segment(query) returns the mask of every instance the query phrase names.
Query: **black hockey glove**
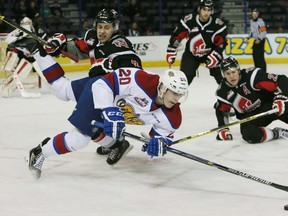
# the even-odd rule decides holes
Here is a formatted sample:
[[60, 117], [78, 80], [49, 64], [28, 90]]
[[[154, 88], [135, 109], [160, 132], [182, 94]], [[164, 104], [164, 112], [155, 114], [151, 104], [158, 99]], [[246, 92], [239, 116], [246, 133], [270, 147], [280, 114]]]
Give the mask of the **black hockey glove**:
[[91, 78], [100, 75], [104, 75], [108, 73], [113, 71], [111, 66], [112, 62], [113, 61], [107, 58], [101, 58], [99, 59], [98, 59], [92, 64], [89, 73], [89, 77]]
[[169, 65], [173, 64], [175, 62], [177, 54], [177, 48], [170, 45], [168, 45], [166, 53], [166, 60]]
[[222, 141], [233, 140], [233, 137], [231, 133], [229, 128], [223, 128], [225, 129], [220, 129], [218, 132], [218, 134], [216, 138], [218, 140]]
[[62, 48], [63, 50], [65, 45], [66, 45], [67, 39], [65, 35], [61, 33], [55, 33], [52, 37], [47, 40], [48, 44], [49, 45], [44, 45], [44, 48], [49, 55], [54, 56], [59, 56], [61, 52]]
[[210, 69], [215, 67], [221, 62], [222, 58], [221, 53], [220, 55], [217, 51], [213, 50], [207, 57], [206, 62], [206, 67]]

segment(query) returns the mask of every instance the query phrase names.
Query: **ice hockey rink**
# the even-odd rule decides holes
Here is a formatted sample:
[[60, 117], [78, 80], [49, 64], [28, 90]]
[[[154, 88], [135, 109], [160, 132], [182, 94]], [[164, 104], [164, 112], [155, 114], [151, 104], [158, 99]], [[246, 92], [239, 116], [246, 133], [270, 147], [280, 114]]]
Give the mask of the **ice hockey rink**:
[[[45, 138], [73, 128], [67, 120], [75, 105], [75, 101], [63, 102], [54, 97], [46, 85], [41, 90], [42, 96], [36, 99], [23, 99], [17, 91], [11, 98], [0, 98], [0, 124], [1, 128], [0, 145], [0, 165], [1, 169], [0, 188], [0, 216], [7, 216], [139, 216], [245, 216], [283, 216], [288, 214], [284, 209], [284, 205], [288, 205], [288, 192], [236, 175], [224, 171], [168, 152], [164, 157], [151, 159], [141, 151], [142, 143], [127, 138], [134, 146], [133, 150], [116, 165], [112, 167], [106, 164], [106, 157], [94, 154], [98, 144], [91, 142], [88, 147], [80, 151], [56, 157], [45, 160], [41, 179], [35, 181], [30, 174], [24, 159], [29, 150], [37, 145]], [[251, 145], [244, 142], [241, 138], [238, 125], [230, 127], [235, 140], [226, 142], [216, 141], [216, 132], [212, 133], [174, 145], [174, 148], [230, 168], [236, 169], [277, 184], [288, 185], [288, 141], [283, 139], [263, 144]], [[217, 85], [213, 78], [209, 76], [206, 68], [200, 66], [199, 75], [189, 89], [190, 93], [186, 103], [182, 104], [183, 116], [183, 123], [180, 129], [175, 133], [175, 140], [197, 134], [217, 127], [213, 107]], [[269, 64], [267, 68], [269, 72], [288, 75], [288, 65]], [[150, 126], [127, 126], [128, 132], [138, 135], [143, 131], [149, 132]], [[84, 77], [85, 73], [70, 73], [66, 76], [73, 79]], [[288, 126], [276, 120], [269, 127], [281, 126], [288, 128]], [[160, 72], [165, 68], [147, 68], [151, 71]]]

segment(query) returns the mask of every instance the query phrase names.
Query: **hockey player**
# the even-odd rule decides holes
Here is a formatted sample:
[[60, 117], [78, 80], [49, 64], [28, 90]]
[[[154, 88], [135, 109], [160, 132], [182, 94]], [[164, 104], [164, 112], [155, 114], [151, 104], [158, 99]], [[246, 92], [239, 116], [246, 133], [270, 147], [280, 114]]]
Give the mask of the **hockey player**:
[[83, 39], [74, 38], [74, 39], [68, 42], [66, 38], [62, 33], [57, 33], [48, 40], [56, 49], [45, 45], [46, 52], [53, 56], [56, 56], [60, 54], [60, 50], [63, 49], [81, 59], [90, 59], [91, 67], [89, 73], [89, 77], [93, 77], [97, 75], [103, 75], [111, 71], [121, 67], [125, 67], [142, 68], [142, 64], [140, 59], [134, 50], [132, 43], [123, 35], [119, 29], [119, 17], [117, 12], [113, 9], [102, 9], [97, 15], [93, 25], [93, 29], [89, 29], [85, 34]]
[[[220, 67], [224, 78], [219, 87], [216, 93], [217, 97], [217, 103], [215, 104], [216, 114], [219, 126], [225, 125], [225, 117], [224, 113], [232, 107], [234, 108], [237, 118], [242, 119], [270, 110], [273, 108], [278, 108], [279, 112], [274, 114], [241, 124], [240, 127], [242, 138], [247, 142], [252, 144], [257, 143], [262, 143], [271, 140], [281, 138], [288, 138], [288, 130], [278, 127], [277, 127], [272, 130], [266, 127], [272, 122], [278, 119], [283, 122], [288, 123], [288, 78], [284, 75], [279, 75], [271, 73], [265, 73], [262, 69], [253, 67], [241, 70], [237, 60], [232, 57], [230, 57], [223, 60]], [[233, 138], [229, 128], [226, 128], [219, 131], [217, 137], [218, 140], [232, 140]]]
[[221, 73], [219, 65], [222, 59], [222, 54], [226, 46], [227, 28], [223, 20], [212, 16], [213, 12], [213, 0], [201, 0], [198, 7], [198, 14], [188, 14], [181, 19], [180, 23], [173, 32], [170, 38], [166, 56], [166, 60], [169, 65], [173, 64], [175, 61], [177, 53], [177, 48], [183, 39], [187, 39], [185, 49], [181, 61], [180, 70], [186, 74], [189, 84], [191, 84], [195, 76], [200, 63], [205, 63], [207, 68], [210, 70], [210, 75], [214, 77], [217, 83], [220, 83], [222, 79]]
[[[7, 35], [6, 41], [8, 45], [8, 49], [7, 56], [4, 63], [3, 68], [4, 71], [10, 74], [0, 85], [0, 95], [3, 97], [10, 97], [14, 91], [18, 88], [22, 96], [27, 96], [27, 93], [23, 87], [22, 83], [33, 69], [42, 77], [42, 73], [39, 68], [39, 67], [32, 57], [30, 58], [26, 56], [19, 50], [13, 48], [9, 49], [10, 45], [19, 40], [26, 38], [27, 34], [17, 29], [16, 29]], [[20, 25], [24, 28], [34, 33], [34, 28], [31, 19], [24, 17], [21, 22]], [[32, 95], [40, 95], [36, 93]]]
[[[121, 67], [142, 68], [141, 60], [135, 52], [132, 44], [119, 30], [119, 17], [117, 12], [113, 9], [103, 9], [98, 13], [94, 22], [94, 28], [87, 31], [83, 39], [76, 39], [67, 42], [66, 37], [62, 34], [58, 33], [48, 40], [56, 49], [49, 46], [44, 46], [47, 53], [53, 56], [56, 56], [60, 54], [60, 50], [63, 49], [81, 59], [85, 59], [90, 58], [91, 67], [89, 72], [89, 76], [82, 79], [73, 81], [66, 85], [62, 86], [62, 92], [72, 92], [64, 96], [55, 95], [62, 100], [78, 100], [86, 83], [93, 77], [106, 74], [109, 72]], [[101, 155], [110, 153], [110, 150], [109, 150], [99, 147], [96, 152]], [[50, 83], [54, 81], [54, 77], [47, 75], [46, 77], [48, 82]]]
[[[91, 140], [111, 150], [106, 161], [110, 165], [114, 165], [120, 160], [122, 156], [128, 153], [132, 147], [122, 134], [125, 129], [125, 123], [138, 125], [151, 124], [152, 126], [149, 134], [151, 137], [146, 145], [142, 146], [149, 156], [163, 156], [165, 153], [165, 145], [170, 143], [176, 129], [180, 127], [182, 119], [179, 103], [180, 99], [186, 99], [188, 88], [188, 83], [185, 74], [180, 71], [171, 70], [165, 71], [161, 77], [156, 74], [152, 74], [137, 68], [127, 67], [125, 68], [120, 68], [104, 76], [96, 76], [92, 78], [87, 82], [72, 114], [68, 119], [75, 129], [68, 132], [59, 133], [51, 139], [47, 138], [38, 146], [30, 150], [28, 158], [29, 168], [31, 172], [36, 178], [40, 178], [42, 166], [44, 159], [52, 156], [59, 155], [79, 150], [88, 145]], [[38, 45], [36, 46], [32, 43], [26, 43], [26, 47], [33, 56], [41, 68], [45, 77], [50, 78], [50, 83], [55, 95], [64, 99], [73, 96], [73, 90], [66, 92], [65, 86], [70, 85], [69, 80], [64, 77], [64, 71], [60, 66], [50, 55], [46, 55], [44, 50]], [[90, 122], [96, 122], [96, 126]], [[23, 41], [19, 44], [24, 45]]]

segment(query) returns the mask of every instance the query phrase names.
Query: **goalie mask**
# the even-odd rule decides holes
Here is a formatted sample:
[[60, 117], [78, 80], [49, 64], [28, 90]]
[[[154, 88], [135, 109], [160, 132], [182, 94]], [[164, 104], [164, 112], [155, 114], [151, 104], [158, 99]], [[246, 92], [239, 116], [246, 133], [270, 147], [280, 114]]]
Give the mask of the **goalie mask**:
[[97, 15], [95, 20], [93, 24], [94, 29], [96, 27], [98, 23], [109, 23], [113, 24], [113, 28], [114, 26], [115, 30], [118, 30], [119, 28], [119, 17], [117, 12], [113, 9], [107, 10], [109, 9], [102, 9]]
[[224, 58], [220, 65], [221, 73], [222, 73], [222, 77], [225, 77], [224, 74], [225, 71], [230, 70], [234, 70], [235, 72], [235, 70], [239, 71], [240, 74], [240, 67], [238, 61], [234, 58], [230, 56], [231, 57], [229, 57], [225, 59]]
[[170, 69], [166, 70], [165, 70], [163, 74], [160, 77], [158, 86], [157, 91], [158, 89], [158, 94], [161, 100], [163, 100], [163, 96], [164, 94], [168, 89], [178, 94], [183, 95], [181, 98], [181, 103], [183, 103], [186, 99], [188, 95], [188, 82], [185, 74], [181, 71]]

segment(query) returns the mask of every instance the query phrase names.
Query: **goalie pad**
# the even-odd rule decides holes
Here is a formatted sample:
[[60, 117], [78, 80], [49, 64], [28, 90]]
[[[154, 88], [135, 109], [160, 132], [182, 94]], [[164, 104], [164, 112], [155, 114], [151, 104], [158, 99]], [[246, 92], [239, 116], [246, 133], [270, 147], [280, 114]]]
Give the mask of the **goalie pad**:
[[[0, 94], [1, 96], [6, 98], [11, 96], [14, 91], [15, 91], [17, 87], [16, 83], [13, 80], [13, 75], [9, 75], [6, 80], [4, 80], [0, 86]], [[18, 76], [19, 80], [21, 81], [25, 80], [31, 71], [32, 69], [32, 65], [30, 62], [23, 58], [19, 63], [14, 72], [14, 74]]]
[[8, 51], [7, 54], [4, 65], [3, 66], [3, 70], [6, 71], [10, 72], [14, 71], [14, 70], [16, 67], [19, 61], [19, 58], [17, 53], [12, 51]]

